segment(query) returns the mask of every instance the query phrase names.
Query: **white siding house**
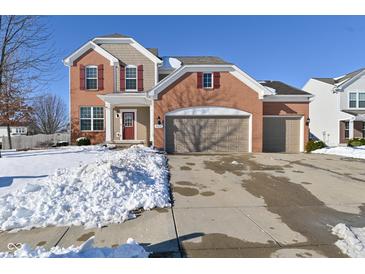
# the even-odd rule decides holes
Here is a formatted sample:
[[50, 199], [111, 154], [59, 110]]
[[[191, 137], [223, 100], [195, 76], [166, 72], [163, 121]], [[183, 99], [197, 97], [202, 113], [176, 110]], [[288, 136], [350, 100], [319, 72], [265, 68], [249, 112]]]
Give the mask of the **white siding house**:
[[[315, 99], [310, 104], [310, 132], [314, 137], [324, 141], [327, 145], [334, 146], [346, 144], [347, 140], [355, 137], [364, 138], [365, 128], [365, 70], [363, 69], [335, 78], [313, 78], [308, 81], [302, 89], [315, 95]], [[350, 94], [352, 102], [350, 104]], [[364, 102], [361, 101], [364, 97]]]

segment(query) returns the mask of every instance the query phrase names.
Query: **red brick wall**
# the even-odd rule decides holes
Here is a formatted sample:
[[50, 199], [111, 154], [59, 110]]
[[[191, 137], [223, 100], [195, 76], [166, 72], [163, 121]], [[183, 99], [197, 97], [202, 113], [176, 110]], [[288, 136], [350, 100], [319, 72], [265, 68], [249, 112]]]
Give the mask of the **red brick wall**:
[[[159, 94], [159, 98], [155, 101], [154, 110], [154, 122], [156, 125], [158, 116], [165, 120], [165, 113], [181, 108], [200, 106], [213, 106], [234, 108], [252, 113], [252, 150], [255, 152], [262, 152], [262, 125], [263, 121], [262, 114], [262, 101], [258, 97], [258, 93], [253, 90], [228, 72], [222, 72], [220, 76], [220, 88], [212, 90], [197, 89], [197, 73], [188, 73], [169, 87]], [[164, 149], [164, 129], [154, 129], [154, 145], [159, 148]]]
[[[113, 92], [113, 66], [110, 65], [110, 61], [93, 50], [89, 50], [76, 60], [70, 68], [70, 96], [71, 102], [70, 106], [71, 110], [71, 142], [74, 143], [77, 138], [83, 136], [88, 136], [93, 144], [105, 142], [105, 130], [96, 132], [92, 131], [82, 132], [80, 130], [79, 116], [80, 106], [104, 106], [104, 102], [96, 96], [100, 94], [105, 94]], [[80, 90], [80, 65], [99, 65], [104, 64], [104, 89], [101, 91]], [[105, 126], [105, 113], [104, 115], [104, 128]]]

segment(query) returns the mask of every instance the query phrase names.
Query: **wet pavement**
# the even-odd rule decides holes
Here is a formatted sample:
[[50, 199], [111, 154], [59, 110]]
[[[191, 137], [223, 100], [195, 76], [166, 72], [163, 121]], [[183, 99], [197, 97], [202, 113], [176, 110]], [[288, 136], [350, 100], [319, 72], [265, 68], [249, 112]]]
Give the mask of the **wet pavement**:
[[0, 232], [0, 251], [6, 251], [8, 243], [28, 243], [32, 246], [43, 246], [47, 249], [56, 245], [67, 247], [71, 245], [80, 245], [91, 236], [95, 236], [95, 245], [113, 247], [125, 243], [128, 238], [134, 238], [152, 253], [151, 257], [297, 257], [301, 258], [324, 257], [346, 257], [334, 244], [337, 239], [331, 232], [331, 227], [339, 223], [360, 227], [365, 227], [365, 161], [325, 155], [297, 154], [247, 154], [244, 155], [168, 155], [170, 165], [173, 207], [148, 211], [139, 213], [137, 218], [121, 224], [113, 224], [101, 228], [85, 229], [81, 226], [40, 228], [14, 233]]

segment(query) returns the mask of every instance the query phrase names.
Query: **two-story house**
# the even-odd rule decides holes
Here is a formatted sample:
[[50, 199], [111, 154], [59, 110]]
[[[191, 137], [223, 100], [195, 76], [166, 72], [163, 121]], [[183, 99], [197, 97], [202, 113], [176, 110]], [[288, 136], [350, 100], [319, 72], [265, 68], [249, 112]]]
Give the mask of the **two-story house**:
[[310, 130], [314, 137], [319, 139], [331, 146], [346, 144], [349, 139], [356, 138], [365, 138], [365, 69], [360, 69], [336, 78], [313, 78], [308, 81], [302, 89], [315, 95], [315, 99], [310, 104]]
[[143, 143], [172, 153], [187, 152], [240, 152], [281, 151], [298, 152], [304, 150], [304, 145], [308, 138], [308, 108], [311, 95], [305, 92], [276, 81], [257, 81], [233, 64], [217, 57], [205, 56], [187, 56], [159, 57], [157, 49], [145, 48], [134, 39], [125, 35], [113, 34], [104, 36], [99, 36], [87, 42], [64, 60], [64, 64], [69, 67], [70, 79], [70, 97], [71, 139], [73, 143], [78, 137], [85, 136], [89, 137], [93, 143]]

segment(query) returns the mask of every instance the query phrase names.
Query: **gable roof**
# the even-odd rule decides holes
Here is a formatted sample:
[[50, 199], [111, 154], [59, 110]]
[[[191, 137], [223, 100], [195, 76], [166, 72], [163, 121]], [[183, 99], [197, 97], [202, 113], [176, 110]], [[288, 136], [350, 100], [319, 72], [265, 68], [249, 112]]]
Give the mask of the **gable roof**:
[[153, 88], [149, 91], [149, 95], [155, 99], [157, 99], [159, 93], [176, 81], [185, 74], [189, 72], [199, 72], [203, 71], [208, 72], [229, 72], [239, 80], [244, 83], [259, 94], [259, 98], [262, 99], [266, 95], [273, 95], [273, 93], [259, 83], [247, 74], [241, 70], [237, 66], [230, 64], [191, 64], [187, 65], [185, 64], [180, 67], [166, 77], [161, 81]]
[[125, 43], [129, 44], [137, 50], [148, 58], [155, 63], [162, 63], [162, 60], [160, 59], [153, 53], [149, 50], [145, 48], [132, 38], [121, 34], [116, 33], [112, 34], [101, 36], [96, 37], [86, 43], [64, 59], [63, 62], [66, 66], [71, 66], [74, 60], [75, 60], [88, 50], [94, 50], [109, 60], [110, 60], [110, 65], [115, 65], [119, 64], [118, 58], [100, 46], [100, 44], [105, 43]]
[[302, 90], [287, 84], [280, 81], [264, 80], [262, 81], [258, 81], [260, 84], [266, 87], [268, 87], [274, 90], [276, 95], [311, 95], [311, 94]]
[[99, 36], [92, 39], [93, 42], [99, 45], [104, 44], [129, 44], [142, 54], [146, 56], [148, 58], [153, 62], [157, 64], [162, 63], [162, 60], [149, 50], [141, 45], [134, 39], [130, 37], [121, 37], [117, 36], [120, 34], [116, 34], [115, 37], [103, 37]]
[[350, 80], [361, 73], [365, 71], [365, 68], [361, 68], [354, 71], [353, 71], [341, 76], [333, 78], [321, 78], [317, 77], [313, 78], [313, 79], [333, 85], [341, 85]]
[[74, 61], [87, 51], [91, 49], [94, 50], [104, 57], [110, 61], [110, 65], [115, 65], [119, 63], [119, 60], [107, 51], [93, 42], [89, 41], [83, 45], [74, 52], [65, 58], [64, 57], [63, 63], [67, 66], [71, 66]]
[[206, 65], [223, 64], [227, 64], [232, 65], [234, 64], [225, 61], [219, 57], [213, 56], [172, 56], [170, 57], [175, 58], [179, 60], [182, 64], [183, 65], [193, 65], [202, 64]]

